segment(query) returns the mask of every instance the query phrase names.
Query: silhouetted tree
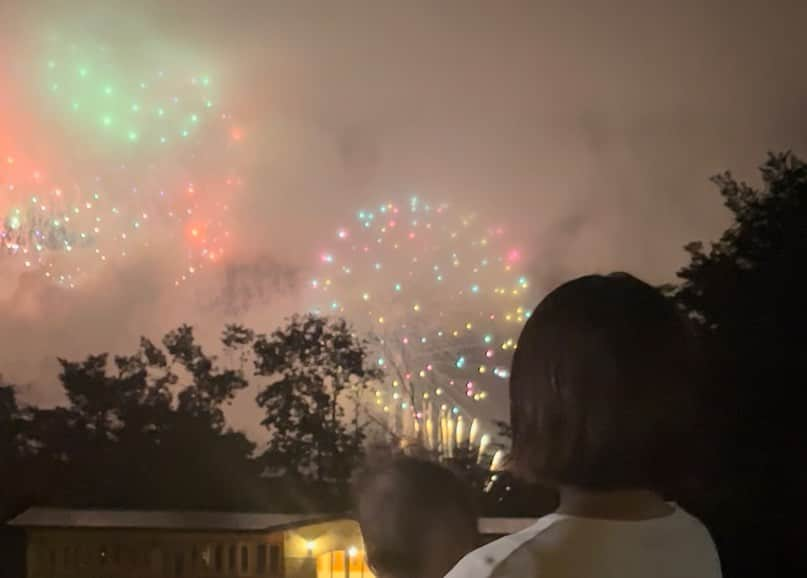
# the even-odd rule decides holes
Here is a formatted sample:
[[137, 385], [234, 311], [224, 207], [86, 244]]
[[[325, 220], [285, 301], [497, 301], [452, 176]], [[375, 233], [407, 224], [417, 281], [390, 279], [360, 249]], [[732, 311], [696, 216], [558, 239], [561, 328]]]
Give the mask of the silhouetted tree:
[[8, 471], [7, 468], [18, 459], [20, 452], [20, 436], [22, 424], [22, 412], [17, 403], [16, 392], [13, 386], [4, 384], [0, 375], [0, 471]]
[[271, 470], [316, 483], [330, 482], [344, 486], [363, 453], [364, 425], [357, 420], [345, 420], [345, 408], [352, 398], [365, 389], [369, 381], [380, 378], [381, 371], [368, 362], [367, 344], [353, 332], [344, 320], [331, 320], [318, 316], [293, 316], [286, 326], [268, 335], [259, 335], [254, 343], [256, 375], [271, 378], [269, 383], [261, 388], [256, 401], [267, 412], [262, 424], [270, 432], [270, 439], [264, 454], [265, 463]]
[[800, 399], [807, 359], [807, 313], [802, 273], [807, 261], [807, 165], [790, 153], [771, 155], [761, 169], [763, 185], [760, 189], [735, 180], [728, 172], [713, 178], [735, 222], [708, 249], [700, 242], [686, 246], [692, 260], [677, 274], [683, 282], [671, 293], [697, 325], [711, 353], [712, 416], [724, 434], [719, 452], [715, 453], [717, 476], [712, 483], [717, 492], [702, 504], [717, 539], [727, 576], [783, 575], [795, 567], [796, 554], [800, 551], [805, 515], [804, 489], [807, 485], [804, 450], [807, 446]]
[[[87, 507], [257, 509], [268, 506], [257, 462], [252, 457], [256, 446], [241, 433], [226, 428], [222, 406], [248, 384], [239, 371], [219, 368], [214, 357], [205, 354], [187, 325], [166, 334], [162, 348], [143, 337], [137, 352], [129, 356], [92, 355], [79, 362], [60, 360], [62, 370], [59, 377], [68, 401], [67, 406], [50, 409], [29, 408], [23, 433], [25, 453], [17, 469], [29, 503]], [[3, 410], [9, 405], [5, 388], [0, 393]]]
[[7, 517], [14, 514], [18, 506], [17, 501], [19, 500], [22, 487], [17, 479], [13, 478], [13, 473], [19, 471], [23, 458], [25, 441], [24, 434], [26, 423], [26, 418], [24, 410], [17, 402], [15, 386], [5, 384], [0, 375], [0, 473], [3, 477], [3, 487], [4, 499], [0, 499], [0, 523]]

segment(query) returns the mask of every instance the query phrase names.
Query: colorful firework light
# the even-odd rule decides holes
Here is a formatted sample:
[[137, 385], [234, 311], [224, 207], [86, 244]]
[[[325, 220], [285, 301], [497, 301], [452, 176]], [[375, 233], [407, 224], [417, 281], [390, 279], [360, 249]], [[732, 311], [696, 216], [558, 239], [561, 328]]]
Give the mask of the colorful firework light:
[[53, 182], [37, 170], [24, 176], [14, 175], [18, 157], [6, 154], [0, 159], [0, 245], [5, 256], [18, 258], [26, 270], [39, 270], [47, 278], [71, 289], [98, 271], [100, 266], [127, 258], [142, 248], [166, 245], [179, 261], [173, 283], [178, 286], [225, 257], [231, 245], [229, 222], [230, 204], [243, 185], [241, 177], [207, 178], [198, 183], [186, 178], [174, 178], [169, 185], [133, 185], [127, 167], [91, 178], [81, 185], [74, 181], [67, 187]]
[[446, 205], [430, 205], [414, 197], [402, 205], [391, 202], [358, 213], [354, 226], [337, 229], [333, 245], [319, 254], [319, 274], [310, 283], [315, 313], [345, 316], [360, 331], [371, 333], [375, 363], [386, 370], [386, 380], [373, 391], [376, 412], [396, 436], [418, 438], [430, 448], [449, 454], [457, 444], [469, 441], [480, 446], [480, 455], [491, 440], [492, 420], [504, 418], [500, 410], [507, 407], [507, 377], [517, 337], [531, 310], [526, 306], [532, 302], [527, 278], [521, 272], [522, 252], [509, 243], [501, 227], [484, 228], [474, 218], [457, 215]]
[[102, 260], [106, 259], [105, 251], [102, 247], [101, 229], [107, 227], [103, 217], [105, 200], [98, 191], [86, 196], [74, 187], [65, 188], [51, 181], [46, 174], [29, 161], [18, 155], [6, 153], [0, 157], [0, 248], [4, 257], [14, 257], [22, 268], [41, 271], [44, 276], [68, 287], [74, 287], [83, 267], [69, 258], [73, 252], [80, 254], [93, 248]]
[[[243, 129], [235, 125], [230, 113], [218, 111], [213, 103], [214, 84], [208, 74], [168, 74], [163, 68], [148, 75], [128, 75], [133, 66], [114, 63], [114, 52], [103, 47], [69, 44], [50, 54], [40, 67], [47, 84], [43, 109], [48, 122], [37, 130], [17, 120], [10, 102], [2, 101], [3, 133], [0, 137], [0, 235], [4, 256], [17, 257], [21, 268], [36, 270], [65, 287], [74, 287], [104, 265], [125, 259], [140, 248], [169, 245], [163, 253], [172, 254], [179, 260], [173, 282], [178, 286], [225, 257], [231, 246], [229, 211], [243, 184], [239, 163]], [[43, 157], [59, 161], [36, 164], [19, 151], [42, 135], [51, 149]]]
[[165, 148], [182, 145], [198, 136], [202, 125], [216, 115], [214, 85], [208, 73], [201, 71], [188, 73], [184, 65], [171, 63], [163, 54], [159, 60], [159, 67], [155, 68], [107, 45], [88, 43], [81, 44], [64, 42], [57, 43], [45, 62], [43, 88], [50, 97], [49, 104], [66, 128], [106, 149], [120, 144], [147, 154], [164, 154]]

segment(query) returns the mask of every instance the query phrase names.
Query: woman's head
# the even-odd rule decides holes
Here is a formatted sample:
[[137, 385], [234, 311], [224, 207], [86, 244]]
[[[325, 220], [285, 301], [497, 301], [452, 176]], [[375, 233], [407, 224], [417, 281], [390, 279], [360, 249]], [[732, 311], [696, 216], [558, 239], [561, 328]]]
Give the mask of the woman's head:
[[686, 323], [673, 304], [651, 286], [627, 274], [617, 273], [605, 276], [593, 275], [572, 280], [555, 289], [538, 305], [522, 331], [514, 357], [510, 383], [511, 415], [513, 430], [513, 464], [516, 471], [552, 483], [596, 490], [647, 488], [660, 490], [685, 468], [686, 438], [694, 426], [695, 349]]

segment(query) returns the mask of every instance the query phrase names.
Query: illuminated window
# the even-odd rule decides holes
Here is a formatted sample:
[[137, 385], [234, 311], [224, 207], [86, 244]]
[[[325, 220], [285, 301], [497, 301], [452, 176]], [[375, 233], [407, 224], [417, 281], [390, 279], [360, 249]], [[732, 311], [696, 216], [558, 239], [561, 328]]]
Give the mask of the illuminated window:
[[354, 549], [348, 551], [348, 555], [349, 569], [350, 575], [355, 576], [361, 576], [363, 568], [364, 558], [363, 554], [356, 552], [354, 547]]
[[317, 556], [317, 563], [316, 572], [317, 578], [374, 578], [374, 575], [367, 565], [362, 551], [356, 551], [349, 555], [348, 551], [342, 550], [330, 551]]
[[204, 571], [210, 569], [212, 561], [212, 547], [210, 544], [206, 544], [200, 551], [199, 561], [201, 566]]

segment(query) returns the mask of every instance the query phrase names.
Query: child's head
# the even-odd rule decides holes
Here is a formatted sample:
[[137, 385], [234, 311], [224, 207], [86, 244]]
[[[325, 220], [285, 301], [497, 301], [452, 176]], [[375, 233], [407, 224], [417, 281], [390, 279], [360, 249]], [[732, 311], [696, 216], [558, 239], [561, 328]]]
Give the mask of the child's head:
[[369, 564], [379, 578], [442, 578], [458, 560], [477, 546], [477, 519], [474, 501], [469, 487], [449, 470], [435, 463], [411, 457], [396, 457], [370, 468], [362, 474], [356, 489], [357, 515], [363, 536]]
[[619, 273], [605, 276], [593, 275], [573, 280], [555, 289], [538, 305], [523, 330], [514, 356], [510, 387], [514, 469], [533, 477], [552, 483], [592, 490], [641, 489], [660, 490], [685, 468], [686, 436], [694, 426], [694, 348], [687, 326], [673, 304], [652, 287], [630, 275]]

